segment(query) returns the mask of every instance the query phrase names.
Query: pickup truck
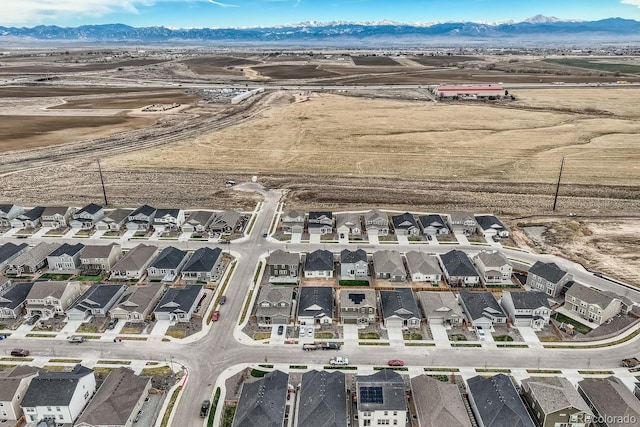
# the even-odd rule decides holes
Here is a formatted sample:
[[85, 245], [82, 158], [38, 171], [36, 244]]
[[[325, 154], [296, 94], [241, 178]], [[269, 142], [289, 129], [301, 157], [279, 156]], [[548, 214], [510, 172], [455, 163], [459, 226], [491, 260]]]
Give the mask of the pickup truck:
[[342, 347], [339, 343], [331, 342], [315, 342], [317, 343], [308, 344], [304, 344], [303, 346], [303, 350], [307, 351], [320, 350], [338, 350]]
[[630, 368], [640, 367], [640, 360], [637, 358], [630, 358], [626, 359], [623, 359], [621, 363], [622, 368], [623, 367]]
[[337, 356], [339, 357], [332, 358], [329, 363], [333, 366], [334, 365], [348, 365], [349, 363], [349, 359], [345, 357], [343, 357]]

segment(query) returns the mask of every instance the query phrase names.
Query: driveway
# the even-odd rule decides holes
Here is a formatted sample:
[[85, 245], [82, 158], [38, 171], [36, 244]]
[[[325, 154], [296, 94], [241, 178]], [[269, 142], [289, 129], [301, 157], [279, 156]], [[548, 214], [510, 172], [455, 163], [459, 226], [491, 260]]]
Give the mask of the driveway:
[[302, 233], [292, 233], [291, 236], [291, 243], [301, 243], [302, 237]]
[[470, 244], [467, 238], [464, 234], [460, 233], [455, 233], [455, 237], [460, 245], [468, 245]]
[[535, 344], [529, 347], [543, 348], [541, 343], [533, 328], [521, 326], [518, 329], [525, 342], [529, 344]]
[[321, 238], [322, 236], [318, 234], [311, 234], [309, 238], [309, 243], [312, 244], [320, 244], [321, 242]]
[[279, 326], [282, 326], [280, 325], [273, 325], [271, 330], [271, 334], [269, 344], [271, 345], [276, 344], [280, 345], [285, 343], [286, 335], [286, 325], [281, 325], [285, 327], [284, 331], [282, 335], [278, 335], [277, 332]]
[[403, 331], [402, 327], [396, 327], [392, 326], [387, 328], [390, 345], [393, 347], [404, 347]]
[[379, 245], [379, 236], [377, 235], [368, 235], [369, 243], [370, 244], [375, 245]]
[[402, 235], [396, 235], [398, 244], [403, 245], [408, 245], [409, 243], [409, 241], [408, 236]]
[[444, 325], [430, 324], [429, 326], [434, 340], [437, 347], [451, 347], [450, 340], [449, 342], [447, 331]]
[[344, 324], [343, 327], [343, 336], [345, 345], [358, 345], [359, 339], [358, 330], [358, 326], [354, 324]]
[[150, 334], [150, 336], [161, 337], [165, 336], [166, 334], [167, 329], [171, 326], [171, 321], [169, 320], [158, 320], [155, 325]]
[[70, 336], [75, 334], [78, 327], [84, 322], [86, 321], [83, 320], [68, 320], [65, 325], [62, 329], [61, 332], [65, 335]]

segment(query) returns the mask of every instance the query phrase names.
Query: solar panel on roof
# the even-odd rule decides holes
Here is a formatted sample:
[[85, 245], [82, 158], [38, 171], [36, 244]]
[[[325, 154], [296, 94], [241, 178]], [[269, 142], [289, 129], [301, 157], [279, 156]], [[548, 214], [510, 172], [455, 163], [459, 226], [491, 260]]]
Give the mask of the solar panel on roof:
[[349, 295], [349, 299], [355, 304], [360, 304], [365, 298], [365, 294], [361, 293], [356, 294], [352, 293], [350, 294]]
[[382, 404], [383, 400], [382, 387], [380, 386], [360, 386], [360, 402], [365, 403]]

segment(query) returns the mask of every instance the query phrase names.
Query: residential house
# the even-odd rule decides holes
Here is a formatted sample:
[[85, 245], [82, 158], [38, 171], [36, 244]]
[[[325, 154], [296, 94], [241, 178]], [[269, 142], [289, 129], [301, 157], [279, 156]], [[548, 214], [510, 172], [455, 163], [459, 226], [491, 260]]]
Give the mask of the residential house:
[[41, 369], [26, 365], [18, 365], [4, 370], [0, 370], [0, 419], [12, 422], [8, 425], [12, 425], [23, 416], [23, 412], [20, 406], [23, 398], [33, 378], [37, 376]]
[[119, 280], [117, 279], [135, 280], [140, 279], [153, 259], [158, 247], [141, 244], [139, 244], [128, 252], [113, 266], [112, 270], [111, 279]]
[[601, 325], [606, 322], [614, 316], [620, 313], [623, 304], [621, 297], [611, 293], [601, 291], [595, 288], [589, 287], [579, 283], [575, 283], [566, 291], [564, 307], [565, 309], [582, 318], [596, 324]]
[[74, 213], [76, 209], [71, 207], [46, 207], [42, 213], [41, 218], [42, 226], [55, 229], [67, 227], [72, 214]]
[[468, 320], [476, 329], [481, 329], [490, 330], [494, 324], [499, 324], [506, 323], [507, 317], [491, 292], [470, 292], [462, 289], [459, 294], [459, 301]]
[[340, 254], [340, 259], [341, 279], [346, 280], [366, 279], [369, 275], [368, 260], [367, 254], [363, 249], [359, 249], [352, 251], [345, 249]]
[[58, 315], [63, 315], [70, 306], [80, 297], [81, 293], [80, 282], [52, 281], [39, 281], [34, 283], [27, 296], [25, 306], [28, 316], [40, 315], [43, 320]]
[[365, 223], [366, 231], [367, 235], [382, 236], [387, 236], [389, 233], [389, 222], [387, 214], [384, 213], [376, 209], [375, 209], [365, 213]]
[[431, 292], [423, 291], [418, 293], [418, 300], [422, 309], [423, 314], [429, 324], [452, 326], [457, 326], [462, 324], [464, 320], [464, 315], [456, 297], [454, 293], [450, 292]]
[[297, 406], [295, 427], [346, 427], [348, 423], [348, 411], [347, 404], [351, 403], [347, 396], [346, 377], [344, 373], [337, 371], [332, 372], [312, 370], [303, 373], [299, 393], [300, 398]]
[[440, 214], [430, 214], [428, 215], [422, 215], [418, 217], [419, 224], [422, 229], [423, 234], [430, 236], [444, 235], [449, 234], [449, 229], [445, 221]]
[[288, 324], [291, 318], [291, 313], [293, 302], [293, 288], [288, 286], [275, 286], [268, 284], [261, 288], [256, 300], [256, 315], [257, 321], [260, 326], [279, 325], [284, 325]]
[[215, 213], [209, 227], [211, 233], [230, 235], [238, 232], [243, 223], [243, 217], [239, 212], [231, 210]]
[[201, 233], [205, 233], [213, 219], [214, 213], [210, 211], [194, 211], [189, 214], [188, 218], [184, 221], [181, 227], [182, 232]]
[[152, 207], [148, 205], [143, 205], [130, 213], [127, 219], [126, 226], [128, 230], [142, 231], [146, 231], [150, 228], [153, 223], [156, 213], [157, 209]]
[[407, 274], [405, 268], [401, 255], [396, 250], [382, 250], [374, 253], [372, 257], [373, 263], [373, 267], [376, 279], [383, 279], [395, 282], [405, 282]]
[[522, 380], [522, 394], [532, 414], [537, 425], [541, 427], [554, 427], [562, 425], [569, 427], [590, 427], [593, 414], [574, 386], [565, 377], [533, 377]]
[[50, 254], [62, 245], [58, 243], [53, 243], [41, 242], [34, 247], [21, 254], [12, 260], [7, 266], [6, 274], [15, 274], [16, 276], [20, 276], [24, 274], [34, 274], [47, 264], [47, 257]]
[[188, 253], [172, 246], [168, 246], [160, 252], [147, 269], [148, 278], [151, 280], [156, 279], [161, 279], [165, 281], [172, 282], [180, 273], [188, 258]]
[[308, 230], [310, 234], [319, 234], [324, 235], [329, 234], [333, 232], [333, 214], [330, 212], [309, 212], [308, 217]]
[[510, 284], [513, 267], [504, 254], [498, 251], [486, 251], [482, 250], [473, 259], [474, 262], [485, 284], [489, 285], [496, 284]]
[[31, 209], [22, 213], [10, 220], [10, 226], [13, 228], [27, 228], [29, 229], [38, 227], [40, 224], [42, 214], [46, 207], [35, 207]]
[[395, 215], [391, 217], [395, 232], [396, 235], [407, 236], [417, 236], [420, 234], [420, 230], [414, 216], [407, 212], [399, 215]]
[[366, 326], [375, 323], [377, 318], [377, 311], [376, 292], [372, 289], [353, 289], [343, 288], [338, 291], [339, 295], [340, 313], [340, 320], [342, 324], [356, 324], [359, 326]]
[[419, 427], [472, 427], [460, 390], [457, 384], [439, 381], [432, 377], [423, 374], [410, 379], [411, 385], [412, 397], [416, 405], [417, 418]]
[[96, 222], [95, 226], [97, 230], [104, 231], [118, 231], [125, 225], [133, 211], [134, 210], [128, 209], [115, 209], [101, 219]]
[[388, 425], [392, 426], [407, 427], [407, 394], [404, 380], [400, 374], [390, 369], [383, 369], [371, 375], [357, 375], [356, 380], [356, 394], [358, 417], [358, 427]]
[[568, 273], [560, 268], [556, 263], [545, 263], [538, 261], [529, 269], [527, 277], [526, 285], [534, 289], [542, 291], [553, 297], [558, 297], [567, 283], [573, 280], [573, 275]]
[[297, 318], [298, 324], [304, 325], [327, 324], [331, 324], [334, 316], [334, 308], [333, 287], [300, 287], [298, 292], [297, 305]]
[[486, 427], [536, 427], [509, 376], [501, 374], [490, 377], [476, 376], [471, 378], [467, 381], [469, 402], [479, 426]]
[[336, 215], [336, 229], [339, 235], [339, 238], [346, 238], [358, 236], [362, 236], [362, 226], [360, 214], [356, 213], [345, 213]]
[[549, 324], [551, 312], [547, 294], [541, 291], [509, 292], [504, 291], [500, 303], [502, 308], [509, 318], [514, 326], [521, 326], [530, 327], [538, 330]]
[[119, 367], [109, 372], [107, 376], [95, 395], [75, 423], [73, 427], [129, 427], [134, 425], [138, 413], [142, 408], [151, 388], [151, 377], [134, 375], [133, 370], [125, 367]]
[[455, 233], [459, 234], [463, 234], [469, 236], [476, 232], [477, 224], [476, 220], [473, 214], [468, 212], [451, 212], [447, 217], [451, 230]]
[[24, 283], [16, 283], [8, 286], [0, 291], [0, 319], [16, 319], [21, 315], [28, 295], [33, 285], [32, 281]]
[[636, 426], [640, 420], [640, 402], [623, 382], [622, 380], [614, 376], [604, 378], [586, 378], [578, 383], [578, 392], [585, 401], [596, 419], [604, 420], [597, 425], [608, 427], [621, 427]]
[[169, 288], [160, 301], [154, 311], [155, 320], [167, 320], [181, 322], [189, 322], [192, 316], [200, 302], [204, 294], [203, 285], [189, 285], [179, 288]]
[[101, 317], [106, 317], [109, 311], [121, 298], [127, 289], [127, 285], [115, 285], [98, 283], [92, 285], [66, 312], [67, 316], [69, 320], [84, 320], [92, 316]]
[[79, 243], [72, 245], [65, 243], [47, 256], [47, 261], [49, 270], [63, 270], [68, 271], [77, 269], [80, 265], [80, 255], [84, 248], [83, 244]]
[[104, 271], [110, 271], [117, 261], [121, 258], [122, 254], [121, 246], [115, 243], [112, 243], [108, 245], [86, 245], [80, 255], [80, 265], [83, 270]]
[[62, 371], [42, 372], [36, 377], [32, 379], [21, 404], [27, 422], [31, 423], [46, 419], [53, 419], [58, 424], [72, 424], [92, 397], [96, 389], [96, 382], [93, 370], [78, 364], [70, 371]]
[[289, 386], [288, 380], [289, 375], [278, 370], [274, 370], [263, 377], [252, 382], [245, 381], [242, 386], [240, 395], [234, 416], [232, 427], [245, 427], [249, 426], [272, 427], [283, 427], [285, 425], [285, 419]]
[[161, 233], [168, 231], [174, 230], [178, 230], [185, 221], [185, 212], [181, 209], [157, 209], [153, 221], [153, 227], [156, 232]]
[[12, 220], [24, 212], [24, 207], [13, 204], [0, 204], [0, 227], [11, 227], [11, 220]]
[[284, 212], [280, 219], [282, 225], [282, 229], [283, 233], [288, 234], [296, 233], [299, 234], [303, 233], [304, 229], [305, 213], [295, 210], [290, 210], [285, 212]]
[[123, 297], [119, 303], [109, 311], [110, 318], [116, 318], [126, 322], [137, 323], [141, 323], [151, 318], [152, 311], [160, 299], [163, 294], [165, 289], [165, 285], [158, 283], [151, 283], [141, 286], [128, 286]]
[[104, 208], [94, 203], [90, 203], [79, 210], [72, 214], [72, 218], [69, 224], [71, 228], [78, 229], [89, 230], [93, 228], [99, 220], [100, 221], [104, 216]]
[[270, 283], [298, 283], [299, 279], [300, 259], [299, 254], [286, 252], [279, 249], [271, 253], [270, 253], [266, 260], [266, 267]]
[[422, 282], [439, 283], [442, 279], [442, 271], [437, 256], [428, 254], [423, 252], [414, 251], [410, 251], [405, 254], [405, 256], [410, 277], [412, 282]]
[[12, 261], [20, 255], [28, 251], [29, 247], [27, 243], [22, 243], [17, 245], [13, 243], [9, 242], [0, 246], [0, 271], [4, 270]]
[[323, 278], [328, 279], [334, 277], [334, 266], [333, 253], [328, 250], [319, 250], [306, 254], [304, 266], [304, 278]]
[[504, 238], [509, 238], [509, 231], [500, 220], [493, 215], [476, 215], [475, 219], [477, 223], [477, 232], [487, 239], [493, 239], [497, 237]]
[[421, 324], [421, 317], [413, 292], [410, 288], [398, 288], [391, 291], [388, 290], [380, 291], [380, 302], [383, 318], [384, 326], [388, 328], [392, 327], [413, 328], [419, 328]]
[[439, 256], [442, 263], [444, 275], [449, 286], [456, 287], [480, 286], [480, 278], [478, 273], [475, 269], [471, 260], [465, 252], [458, 250], [453, 250]]
[[186, 281], [192, 281], [209, 282], [219, 280], [224, 271], [224, 264], [221, 257], [222, 250], [219, 248], [202, 247], [195, 251], [182, 270], [182, 279]]

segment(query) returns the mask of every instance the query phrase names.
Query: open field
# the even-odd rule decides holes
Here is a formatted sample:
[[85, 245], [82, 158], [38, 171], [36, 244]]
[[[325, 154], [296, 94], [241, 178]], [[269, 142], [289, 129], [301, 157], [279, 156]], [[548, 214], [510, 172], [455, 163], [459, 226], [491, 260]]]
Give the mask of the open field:
[[546, 61], [550, 63], [573, 67], [616, 73], [625, 73], [636, 74], [640, 73], [640, 65], [629, 64], [625, 64], [608, 60], [600, 60], [569, 58], [565, 58], [563, 59], [547, 59]]
[[392, 59], [392, 58], [384, 56], [351, 56], [353, 63], [357, 66], [397, 66], [400, 64]]
[[143, 107], [152, 104], [169, 104], [173, 103], [188, 104], [200, 99], [196, 96], [187, 94], [183, 91], [174, 91], [173, 92], [146, 94], [140, 94], [129, 96], [117, 96], [76, 99], [68, 100], [63, 104], [52, 107], [49, 109], [134, 109]]
[[17, 87], [0, 87], [0, 98], [34, 98], [51, 97], [74, 96], [108, 94], [119, 94], [140, 93], [162, 90], [157, 88], [136, 88], [114, 87], [101, 87], [97, 86], [85, 87], [68, 87], [44, 85], [33, 85], [35, 86]]
[[57, 73], [67, 73], [97, 71], [110, 70], [125, 67], [130, 67], [143, 66], [162, 63], [165, 60], [145, 59], [130, 60], [115, 62], [104, 62], [83, 64], [69, 63], [61, 63], [57, 62], [53, 63], [40, 63], [33, 65], [15, 65], [11, 64], [0, 67], [0, 74], [34, 74]]
[[334, 72], [326, 70], [316, 65], [267, 65], [263, 66], [254, 66], [252, 69], [267, 77], [274, 79], [304, 79], [335, 76], [340, 75]]
[[226, 57], [202, 57], [185, 60], [181, 62], [190, 68], [194, 72], [200, 75], [223, 75], [227, 74], [232, 75], [242, 75], [242, 73], [238, 70], [233, 69], [233, 67], [254, 65], [259, 63], [259, 61], [244, 58]]
[[425, 66], [440, 67], [450, 65], [454, 65], [458, 63], [472, 61], [483, 61], [483, 58], [479, 57], [466, 56], [456, 55], [445, 55], [443, 56], [422, 56], [408, 57], [413, 61]]

